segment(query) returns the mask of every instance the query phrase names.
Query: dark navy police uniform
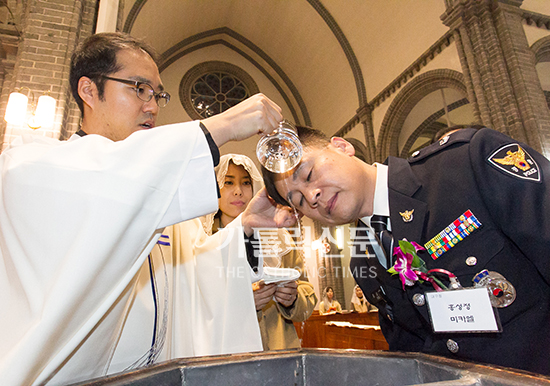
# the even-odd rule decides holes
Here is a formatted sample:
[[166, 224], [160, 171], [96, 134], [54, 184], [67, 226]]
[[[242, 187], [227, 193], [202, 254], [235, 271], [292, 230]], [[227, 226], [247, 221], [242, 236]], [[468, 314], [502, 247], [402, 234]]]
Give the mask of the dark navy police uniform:
[[[483, 225], [435, 260], [425, 250], [418, 253], [429, 269], [442, 268], [456, 274], [463, 287], [473, 287], [472, 278], [483, 269], [496, 272], [504, 276], [516, 289], [516, 299], [507, 307], [497, 309], [503, 331], [498, 333], [433, 333], [426, 304], [422, 304], [423, 292], [435, 290], [429, 282], [403, 287], [398, 275], [392, 276], [373, 259], [366, 259], [364, 252], [357, 251], [351, 262], [352, 272], [371, 273], [365, 266], [374, 267], [378, 276], [357, 274], [356, 279], [369, 300], [380, 308], [380, 323], [391, 350], [412, 351], [445, 356], [453, 358], [522, 369], [550, 375], [550, 192], [546, 181], [550, 176], [550, 162], [531, 148], [493, 130], [485, 128], [480, 130], [464, 129], [454, 133], [444, 140], [429, 146], [408, 160], [392, 157], [387, 160], [391, 227], [394, 240], [406, 239], [423, 245], [469, 209]], [[414, 210], [412, 220], [405, 222], [400, 212]]]

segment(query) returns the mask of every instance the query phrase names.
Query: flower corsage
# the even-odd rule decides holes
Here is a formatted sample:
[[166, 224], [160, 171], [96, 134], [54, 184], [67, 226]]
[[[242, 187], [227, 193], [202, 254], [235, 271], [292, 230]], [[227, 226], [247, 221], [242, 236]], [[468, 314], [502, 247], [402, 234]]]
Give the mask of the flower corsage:
[[386, 270], [393, 275], [399, 274], [399, 277], [402, 283], [403, 290], [405, 290], [405, 285], [412, 286], [418, 281], [421, 283], [425, 280], [429, 281], [437, 291], [447, 290], [447, 287], [437, 278], [433, 274], [433, 270], [428, 272], [425, 262], [418, 256], [417, 252], [421, 250], [425, 250], [425, 248], [415, 242], [410, 242], [405, 239], [399, 241], [399, 247], [394, 247], [393, 255], [395, 258], [395, 264], [390, 269]]

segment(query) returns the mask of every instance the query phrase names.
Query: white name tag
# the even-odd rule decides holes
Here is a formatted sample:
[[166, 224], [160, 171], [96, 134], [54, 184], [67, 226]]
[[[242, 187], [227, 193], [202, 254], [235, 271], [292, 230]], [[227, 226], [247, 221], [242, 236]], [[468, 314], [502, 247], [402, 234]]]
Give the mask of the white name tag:
[[428, 292], [424, 294], [426, 298], [434, 332], [497, 332], [501, 331], [493, 307], [491, 306], [488, 290], [485, 287], [481, 288], [474, 288], [436, 292]]

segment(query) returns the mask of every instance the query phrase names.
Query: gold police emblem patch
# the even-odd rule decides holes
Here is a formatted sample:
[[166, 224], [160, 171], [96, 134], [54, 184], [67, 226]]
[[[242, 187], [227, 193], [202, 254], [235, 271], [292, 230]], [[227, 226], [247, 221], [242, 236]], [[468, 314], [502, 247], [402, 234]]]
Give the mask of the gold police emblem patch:
[[399, 212], [404, 222], [410, 222], [414, 219], [413, 218], [414, 209], [410, 210], [406, 210], [403, 212]]
[[510, 144], [503, 146], [494, 152], [488, 157], [488, 161], [498, 169], [517, 178], [539, 182], [541, 179], [539, 168], [535, 160], [518, 144]]

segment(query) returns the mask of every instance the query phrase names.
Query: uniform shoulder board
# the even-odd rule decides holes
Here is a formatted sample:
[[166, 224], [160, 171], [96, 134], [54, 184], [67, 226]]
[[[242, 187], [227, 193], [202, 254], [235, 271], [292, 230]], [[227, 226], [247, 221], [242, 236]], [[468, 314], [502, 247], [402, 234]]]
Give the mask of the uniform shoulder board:
[[517, 143], [513, 143], [502, 146], [490, 155], [487, 160], [491, 164], [501, 171], [517, 178], [531, 181], [540, 182], [541, 179], [539, 167], [535, 160]]
[[453, 145], [457, 144], [466, 143], [470, 141], [472, 136], [476, 133], [477, 130], [465, 128], [446, 136], [442, 138], [438, 141], [420, 150], [415, 151], [408, 159], [409, 163], [414, 163], [420, 161], [437, 154], [444, 149]]

